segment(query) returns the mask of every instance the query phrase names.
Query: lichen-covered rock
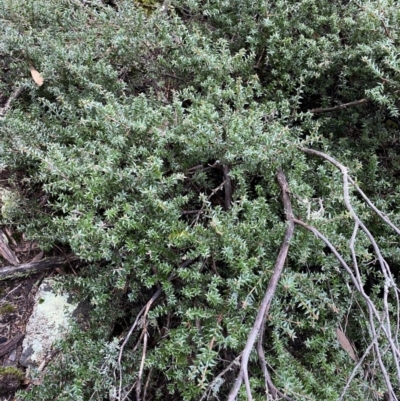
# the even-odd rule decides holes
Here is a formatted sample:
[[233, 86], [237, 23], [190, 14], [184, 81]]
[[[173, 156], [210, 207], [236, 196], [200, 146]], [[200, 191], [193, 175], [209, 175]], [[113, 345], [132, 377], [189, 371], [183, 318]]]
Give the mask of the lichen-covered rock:
[[50, 352], [54, 342], [61, 339], [67, 330], [70, 324], [72, 315], [78, 305], [72, 301], [72, 297], [67, 294], [62, 294], [54, 289], [54, 281], [50, 280], [45, 280], [39, 288], [35, 298], [35, 305], [31, 316], [26, 327], [26, 334], [23, 343], [23, 349], [20, 361], [21, 364], [28, 367], [38, 367]]

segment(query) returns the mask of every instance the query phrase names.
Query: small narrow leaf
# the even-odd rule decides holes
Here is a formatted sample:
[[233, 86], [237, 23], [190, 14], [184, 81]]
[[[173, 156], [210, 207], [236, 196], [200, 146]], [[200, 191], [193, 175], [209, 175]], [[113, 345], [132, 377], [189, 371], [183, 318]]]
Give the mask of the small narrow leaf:
[[42, 86], [44, 81], [40, 73], [32, 66], [30, 66], [30, 69], [31, 75], [33, 79], [38, 86]]
[[41, 260], [42, 260], [43, 256], [44, 256], [44, 252], [42, 251], [34, 257], [31, 261], [30, 263], [37, 262]]
[[344, 333], [344, 332], [337, 328], [336, 331], [337, 338], [339, 342], [342, 347], [349, 355], [356, 363], [358, 359], [350, 342]]

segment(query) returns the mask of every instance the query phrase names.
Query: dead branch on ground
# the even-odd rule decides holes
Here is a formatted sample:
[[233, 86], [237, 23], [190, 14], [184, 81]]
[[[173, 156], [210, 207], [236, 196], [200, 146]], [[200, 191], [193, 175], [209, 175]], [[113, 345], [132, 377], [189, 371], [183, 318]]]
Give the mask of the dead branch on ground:
[[7, 237], [1, 229], [0, 232], [0, 253], [2, 257], [10, 263], [15, 266], [17, 266], [20, 262], [14, 252], [13, 252], [8, 244], [8, 239]]
[[73, 261], [77, 261], [79, 258], [73, 255], [67, 255], [67, 257], [62, 256], [49, 258], [35, 262], [26, 263], [15, 266], [8, 266], [0, 268], [0, 281], [8, 279], [15, 279], [30, 274], [34, 274], [44, 270], [50, 269], [54, 269], [58, 267], [61, 267], [68, 263]]
[[0, 357], [2, 357], [6, 355], [14, 349], [23, 338], [24, 338], [25, 334], [19, 334], [10, 339], [4, 343], [0, 345]]

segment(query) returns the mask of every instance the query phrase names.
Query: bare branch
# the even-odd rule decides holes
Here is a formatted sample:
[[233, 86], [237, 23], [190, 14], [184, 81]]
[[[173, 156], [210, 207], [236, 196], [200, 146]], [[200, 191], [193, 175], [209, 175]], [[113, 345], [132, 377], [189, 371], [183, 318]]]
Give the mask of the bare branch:
[[[136, 384], [136, 401], [140, 401], [141, 397], [141, 384], [144, 367], [146, 356], [147, 346], [148, 336], [147, 329], [148, 323], [146, 323], [144, 329], [143, 349], [141, 362], [140, 365], [138, 376]], [[128, 394], [127, 395], [123, 398], [127, 398]]]
[[[393, 341], [390, 331], [384, 324], [384, 319], [382, 319], [374, 304], [369, 297], [364, 291], [362, 282], [357, 279], [351, 269], [337, 250], [325, 236], [314, 227], [310, 226], [298, 219], [293, 219], [294, 223], [302, 226], [311, 232], [324, 242], [345, 269], [349, 275], [358, 292], [360, 293], [366, 302], [369, 310], [369, 320], [373, 338], [378, 338], [373, 318], [376, 318], [385, 333], [387, 339], [392, 348], [392, 352], [397, 366], [399, 365], [398, 361], [399, 359]], [[394, 395], [393, 388], [391, 381], [383, 361], [377, 340], [373, 342], [379, 364], [387, 386], [390, 393]]]
[[[344, 388], [338, 401], [342, 401], [350, 385], [356, 374], [357, 370], [361, 367], [364, 360], [371, 350], [374, 345], [377, 341], [377, 337], [374, 337], [372, 341], [365, 351], [364, 353], [354, 368], [349, 378], [348, 379], [346, 384]], [[379, 336], [380, 331], [381, 327], [380, 327], [377, 334]]]
[[136, 318], [124, 340], [121, 346], [118, 358], [118, 365], [120, 381], [119, 386], [119, 399], [121, 399], [122, 391], [122, 368], [121, 364], [123, 352], [125, 347], [138, 323], [141, 318], [146, 316], [151, 306], [154, 302], [160, 296], [162, 292], [162, 288], [159, 288], [150, 299], [145, 306], [141, 309]]
[[20, 87], [16, 89], [15, 89], [9, 98], [4, 106], [5, 107], [0, 108], [0, 118], [4, 118], [11, 106], [11, 104], [15, 99], [19, 97], [23, 90], [23, 89], [24, 88]]
[[263, 323], [262, 323], [259, 336], [257, 343], [257, 351], [259, 358], [264, 377], [265, 382], [265, 386], [266, 392], [268, 391], [271, 395], [273, 400], [277, 399], [277, 395], [283, 399], [290, 401], [295, 401], [291, 397], [287, 396], [278, 389], [274, 385], [268, 371], [265, 356], [263, 345], [263, 338], [264, 334], [267, 315], [264, 315]]
[[[125, 396], [121, 399], [122, 393], [122, 358], [125, 347], [131, 337], [133, 332], [138, 325], [140, 320], [144, 320], [146, 317], [153, 303], [159, 298], [162, 293], [162, 288], [159, 288], [153, 295], [143, 308], [138, 313], [134, 322], [131, 327], [122, 344], [120, 350], [117, 363], [117, 367], [119, 371], [119, 388], [118, 399], [120, 400], [125, 400], [135, 386], [135, 384], [132, 386]], [[141, 362], [138, 381], [140, 382], [143, 371], [144, 366], [147, 343], [147, 323], [144, 324], [146, 329], [142, 333], [143, 337], [144, 349]], [[193, 258], [185, 261], [180, 264], [180, 267], [186, 267], [197, 260], [199, 258]], [[173, 273], [168, 277], [168, 281], [175, 279], [175, 274]], [[115, 374], [116, 369], [114, 371], [114, 378]], [[136, 386], [138, 386], [137, 381]]]
[[[208, 196], [207, 201], [208, 201], [219, 191], [223, 188], [225, 188], [226, 183], [227, 185], [228, 180], [224, 180], [219, 186], [212, 190], [210, 195]], [[199, 219], [201, 214], [203, 211], [205, 207], [205, 206], [204, 202], [200, 210], [199, 209], [195, 219], [194, 220], [191, 224], [192, 226], [196, 225]], [[230, 181], [230, 178], [229, 179]]]
[[[324, 153], [310, 149], [302, 148], [301, 150], [306, 153], [324, 158], [337, 167], [341, 171], [343, 179], [343, 195], [345, 204], [352, 217], [358, 228], [358, 225], [364, 231], [372, 246], [379, 262], [380, 267], [385, 279], [384, 285], [383, 306], [384, 317], [387, 323], [383, 328], [388, 341], [390, 345], [395, 362], [398, 382], [400, 383], [400, 352], [398, 344], [398, 339], [393, 336], [391, 332], [390, 321], [390, 308], [388, 302], [389, 289], [393, 289], [394, 296], [396, 300], [397, 308], [397, 318], [399, 321], [399, 316], [400, 302], [398, 294], [399, 290], [392, 275], [389, 267], [381, 252], [379, 247], [373, 235], [361, 220], [353, 208], [350, 200], [349, 183], [351, 180], [348, 176], [348, 169], [343, 165], [332, 157]], [[386, 223], [388, 218], [381, 213], [378, 214]], [[383, 368], [383, 362], [378, 358], [382, 370]], [[369, 307], [374, 305], [369, 299]], [[362, 192], [363, 199], [367, 198], [365, 194]], [[377, 210], [374, 206], [372, 210], [376, 211]], [[370, 320], [372, 325], [373, 327], [373, 321]], [[376, 318], [380, 321], [380, 317]], [[376, 347], [376, 352], [379, 347]], [[389, 391], [392, 391], [389, 386]], [[398, 329], [397, 327], [396, 332], [397, 334]], [[395, 226], [390, 224], [391, 227]]]
[[300, 148], [301, 151], [308, 154], [317, 156], [321, 157], [325, 159], [338, 168], [342, 173], [344, 172], [348, 180], [354, 187], [359, 193], [374, 212], [398, 234], [400, 235], [400, 229], [392, 223], [386, 215], [380, 211], [376, 207], [366, 195], [358, 186], [352, 178], [348, 176], [347, 172], [347, 168], [335, 159], [332, 157], [322, 152], [311, 149], [305, 148]]
[[[254, 323], [249, 335], [244, 349], [242, 353], [241, 366], [240, 372], [228, 397], [228, 401], [234, 401], [236, 398], [242, 384], [244, 380], [247, 388], [248, 382], [248, 361], [255, 342], [260, 331], [265, 316], [268, 312], [280, 278], [287, 256], [291, 239], [292, 239], [294, 231], [294, 226], [292, 208], [289, 193], [289, 187], [285, 176], [282, 170], [280, 168], [277, 173], [277, 179], [282, 190], [282, 194], [285, 213], [288, 224], [285, 234], [275, 265], [273, 273], [268, 285], [266, 292], [259, 309]], [[249, 390], [247, 390], [247, 395], [249, 399]]]
[[80, 259], [75, 256], [71, 255], [67, 255], [67, 257], [57, 257], [49, 258], [36, 262], [32, 262], [15, 266], [8, 266], [0, 268], [0, 281], [8, 279], [15, 279], [29, 274], [33, 274], [43, 270], [56, 268], [61, 267], [69, 262], [76, 261]]
[[348, 177], [349, 181], [359, 193], [363, 198], [365, 201], [378, 216], [393, 229], [396, 233], [400, 235], [400, 229], [392, 223], [388, 217], [378, 209], [376, 207], [370, 200], [363, 191], [362, 191], [351, 177]]
[[316, 114], [319, 113], [323, 113], [336, 111], [344, 109], [351, 107], [358, 106], [369, 102], [371, 100], [364, 98], [359, 100], [336, 106], [327, 108], [318, 108], [309, 110], [309, 112]]
[[143, 394], [143, 401], [146, 401], [147, 391], [150, 381], [152, 372], [152, 368], [151, 367], [148, 373], [144, 389]]
[[224, 164], [223, 167], [223, 176], [225, 185], [224, 186], [225, 195], [224, 198], [224, 206], [225, 210], [229, 210], [231, 208], [232, 200], [232, 184], [231, 179], [229, 175], [229, 166]]

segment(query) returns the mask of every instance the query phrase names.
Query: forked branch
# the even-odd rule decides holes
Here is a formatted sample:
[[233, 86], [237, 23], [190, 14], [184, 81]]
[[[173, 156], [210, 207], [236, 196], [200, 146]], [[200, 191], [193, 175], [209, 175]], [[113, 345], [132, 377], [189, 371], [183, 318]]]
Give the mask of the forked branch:
[[[370, 200], [355, 183], [353, 179], [348, 175], [348, 169], [342, 164], [332, 157], [322, 152], [306, 148], [302, 148], [302, 152], [312, 155], [321, 157], [328, 161], [341, 171], [343, 180], [343, 196], [346, 207], [350, 214], [354, 222], [354, 227], [353, 234], [349, 243], [349, 249], [353, 263], [353, 270], [348, 266], [343, 258], [331, 243], [314, 227], [312, 227], [301, 221], [295, 219], [295, 223], [301, 225], [308, 230], [312, 232], [328, 246], [350, 276], [355, 288], [359, 292], [366, 302], [369, 314], [369, 323], [375, 355], [388, 389], [388, 393], [392, 400], [398, 400], [392, 387], [397, 387], [400, 383], [400, 353], [398, 339], [400, 320], [400, 311], [399, 290], [396, 284], [388, 264], [384, 258], [378, 244], [373, 235], [361, 219], [352, 205], [349, 184], [354, 187], [374, 212], [399, 235], [400, 229], [393, 224], [385, 214], [378, 210]], [[366, 293], [365, 293], [361, 276], [358, 265], [355, 249], [355, 244], [357, 233], [359, 228], [363, 231], [372, 246], [384, 278], [383, 307], [381, 312], [377, 307]], [[397, 386], [392, 385], [382, 354], [384, 353], [379, 342], [379, 337], [376, 333], [382, 329], [390, 348], [397, 375]], [[391, 290], [394, 300], [396, 301], [395, 312], [397, 319], [395, 333], [392, 333], [391, 322], [391, 311], [393, 306], [389, 305], [388, 296]]]
[[289, 195], [289, 187], [283, 171], [280, 168], [277, 173], [278, 182], [281, 188], [285, 215], [288, 224], [282, 244], [277, 258], [272, 276], [270, 280], [264, 297], [259, 308], [255, 321], [249, 335], [244, 349], [242, 355], [239, 375], [238, 376], [228, 398], [228, 401], [234, 401], [243, 383], [245, 383], [248, 401], [252, 401], [252, 397], [248, 374], [248, 363], [250, 355], [261, 329], [262, 325], [271, 305], [271, 302], [275, 294], [276, 290], [287, 256], [290, 244], [294, 231], [294, 225], [292, 207]]
[[[136, 318], [124, 340], [121, 346], [118, 358], [119, 382], [119, 399], [126, 399], [131, 391], [132, 391], [134, 386], [133, 385], [126, 395], [122, 396], [122, 358], [124, 349], [130, 338], [133, 332], [139, 323], [140, 319], [145, 318], [150, 310], [151, 306], [158, 298], [162, 294], [162, 290], [163, 289], [159, 288], [150, 299], [145, 306], [141, 309]], [[137, 389], [138, 387], [140, 391], [140, 384], [137, 384]], [[142, 369], [143, 359], [141, 365], [141, 371]]]

